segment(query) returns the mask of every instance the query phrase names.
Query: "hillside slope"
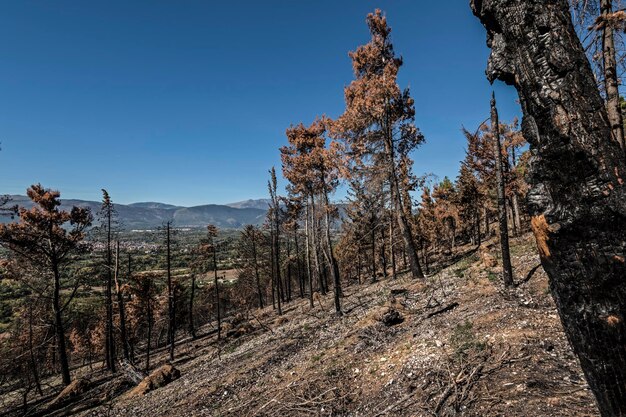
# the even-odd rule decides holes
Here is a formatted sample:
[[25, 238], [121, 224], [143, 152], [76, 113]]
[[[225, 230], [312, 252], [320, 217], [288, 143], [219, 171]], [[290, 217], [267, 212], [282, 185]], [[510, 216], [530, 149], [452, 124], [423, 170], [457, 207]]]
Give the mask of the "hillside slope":
[[[343, 318], [331, 315], [331, 298], [326, 298], [312, 311], [305, 300], [290, 304], [283, 318], [277, 318], [270, 309], [250, 315], [250, 323], [256, 330], [239, 338], [216, 343], [212, 337], [185, 344], [180, 349], [180, 358], [175, 364], [182, 372], [180, 379], [143, 397], [114, 400], [110, 406], [90, 411], [84, 415], [129, 415], [154, 417], [171, 415], [252, 416], [414, 416], [441, 415], [494, 416], [597, 416], [594, 401], [566, 340], [552, 300], [548, 293], [546, 276], [540, 269], [511, 294], [503, 294], [496, 278], [497, 268], [486, 268], [477, 254], [472, 254], [428, 279], [427, 283], [399, 279], [346, 288]], [[538, 262], [530, 236], [514, 240], [513, 257], [518, 280], [522, 279]], [[388, 326], [380, 320], [390, 308], [398, 312], [405, 318], [402, 323]]]
[[[271, 308], [249, 312], [247, 321], [238, 317], [240, 338], [232, 335], [219, 342], [215, 340], [211, 324], [204, 326], [199, 340], [183, 340], [178, 344], [175, 365], [181, 372], [181, 378], [144, 396], [118, 395], [129, 386], [120, 375], [112, 379], [104, 374], [83, 372], [99, 384], [75, 403], [51, 415], [116, 416], [426, 416], [598, 416], [594, 401], [566, 339], [547, 286], [547, 278], [540, 268], [531, 236], [513, 239], [512, 254], [517, 281], [524, 281], [511, 293], [502, 293], [497, 267], [491, 267], [493, 246], [480, 253], [468, 251], [453, 264], [421, 282], [403, 278], [351, 286], [345, 289], [343, 317], [332, 315], [332, 297], [323, 297], [312, 310], [305, 299], [287, 304], [284, 316], [278, 318]], [[166, 353], [162, 350], [153, 357], [154, 364], [166, 362]]]

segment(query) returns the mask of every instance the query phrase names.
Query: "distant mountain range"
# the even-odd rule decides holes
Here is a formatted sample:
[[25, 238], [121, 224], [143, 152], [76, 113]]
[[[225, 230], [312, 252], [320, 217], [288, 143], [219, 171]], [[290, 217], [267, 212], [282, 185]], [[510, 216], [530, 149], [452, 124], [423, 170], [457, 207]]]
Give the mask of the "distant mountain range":
[[[210, 204], [191, 207], [185, 207], [155, 202], [142, 202], [125, 205], [121, 204], [115, 204], [119, 220], [123, 228], [129, 230], [146, 230], [161, 226], [165, 221], [173, 220], [176, 227], [200, 228], [212, 223], [220, 228], [238, 229], [248, 224], [259, 225], [263, 223], [268, 206], [268, 200], [260, 199], [258, 200], [249, 200], [223, 205]], [[67, 210], [74, 206], [90, 208], [95, 218], [101, 206], [101, 202], [70, 199], [61, 199], [61, 208]], [[28, 208], [33, 205], [28, 197], [20, 195], [13, 195], [10, 204]], [[7, 218], [0, 218], [3, 223], [11, 220]]]
[[235, 208], [253, 208], [265, 210], [268, 210], [271, 200], [269, 199], [248, 199], [248, 200], [227, 204], [227, 206]]

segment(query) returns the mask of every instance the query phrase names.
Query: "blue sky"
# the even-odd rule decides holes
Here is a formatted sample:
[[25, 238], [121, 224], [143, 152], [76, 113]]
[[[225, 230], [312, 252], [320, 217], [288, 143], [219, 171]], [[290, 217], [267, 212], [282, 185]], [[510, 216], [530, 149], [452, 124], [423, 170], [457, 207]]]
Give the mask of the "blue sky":
[[[386, 11], [396, 51], [405, 58], [399, 80], [402, 86], [409, 86], [416, 101], [416, 122], [428, 141], [414, 153], [416, 174], [431, 173], [455, 177], [466, 143], [460, 132], [461, 125], [473, 128], [488, 116], [491, 88], [484, 75], [488, 51], [482, 26], [472, 15], [467, 0], [436, 2], [408, 0], [276, 1], [175, 1], [141, 0], [108, 2], [0, 0], [0, 193], [21, 193], [35, 181], [60, 190], [65, 198], [100, 199], [100, 188], [107, 188], [115, 202], [159, 201], [183, 205], [229, 202], [266, 196], [267, 170], [273, 165], [280, 167], [278, 148], [286, 142], [284, 131], [292, 123], [309, 123], [320, 113], [336, 118], [343, 110], [343, 89], [353, 78], [348, 52], [369, 39], [365, 16], [377, 7]], [[503, 121], [520, 114], [516, 93], [510, 86], [494, 85]]]

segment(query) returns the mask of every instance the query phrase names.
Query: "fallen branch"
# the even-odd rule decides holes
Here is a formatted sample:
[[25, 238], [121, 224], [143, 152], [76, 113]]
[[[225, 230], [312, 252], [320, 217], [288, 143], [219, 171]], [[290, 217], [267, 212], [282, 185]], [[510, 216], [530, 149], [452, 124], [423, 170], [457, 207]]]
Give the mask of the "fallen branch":
[[528, 273], [524, 279], [514, 285], [517, 287], [518, 287], [523, 284], [529, 281], [531, 281], [530, 280], [534, 274], [542, 265], [540, 262], [539, 264], [532, 268]]
[[435, 316], [441, 314], [448, 312], [454, 309], [459, 306], [459, 303], [455, 302], [454, 302], [443, 308], [430, 313], [426, 316], [426, 318], [430, 318]]

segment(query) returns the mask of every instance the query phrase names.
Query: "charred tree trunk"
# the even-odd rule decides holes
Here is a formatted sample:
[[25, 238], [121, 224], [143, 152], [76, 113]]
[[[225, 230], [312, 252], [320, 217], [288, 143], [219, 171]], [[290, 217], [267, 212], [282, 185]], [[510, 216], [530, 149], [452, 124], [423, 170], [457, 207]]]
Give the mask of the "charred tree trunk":
[[292, 273], [291, 250], [291, 244], [288, 233], [287, 235], [286, 247], [287, 253], [286, 278], [286, 301], [289, 302], [291, 301], [292, 293]]
[[150, 370], [151, 347], [152, 343], [153, 323], [153, 317], [151, 301], [148, 301], [148, 311], [147, 313], [148, 317], [147, 340], [146, 346], [145, 369], [146, 373]]
[[608, 119], [612, 132], [613, 138], [624, 151], [625, 148], [623, 118], [620, 104], [619, 83], [617, 71], [617, 65], [614, 32], [610, 17], [613, 12], [613, 0], [600, 0], [601, 13], [602, 35], [602, 51], [604, 75], [604, 83], [606, 95], [606, 106], [608, 115]]
[[[130, 352], [130, 362], [133, 363], [135, 362], [135, 345], [133, 341], [132, 337], [128, 339], [129, 348]], [[128, 282], [130, 282], [132, 275], [132, 257], [130, 253], [128, 255], [128, 263], [127, 278]], [[131, 324], [127, 322], [127, 330], [128, 334], [132, 335], [133, 330]]]
[[273, 230], [270, 230], [270, 277], [271, 291], [272, 307], [275, 311], [276, 307], [276, 296], [275, 273], [275, 263], [273, 237]]
[[[214, 281], [214, 292], [216, 307], [217, 333], [217, 339], [220, 340], [221, 338], [221, 310], [220, 301], [219, 282], [217, 268], [217, 242], [213, 242], [213, 259]], [[280, 298], [278, 298], [279, 307], [280, 305]]]
[[169, 357], [170, 361], [174, 361], [175, 339], [175, 312], [174, 295], [171, 272], [171, 241], [170, 236], [171, 230], [171, 224], [169, 221], [166, 225], [166, 257], [168, 301], [168, 330], [169, 352]]
[[259, 308], [264, 308], [263, 294], [261, 289], [259, 269], [258, 262], [257, 245], [256, 240], [257, 236], [255, 231], [253, 231], [252, 240], [252, 244], [254, 263], [255, 277], [259, 306]]
[[54, 315], [54, 325], [57, 342], [57, 349], [59, 353], [59, 359], [61, 368], [62, 380], [65, 385], [69, 385], [71, 381], [67, 352], [64, 328], [61, 311], [60, 296], [60, 275], [58, 265], [53, 256], [52, 262], [52, 266], [54, 278], [54, 287], [53, 291], [52, 304]]
[[388, 270], [386, 251], [386, 242], [385, 229], [384, 225], [382, 225], [381, 230], [381, 237], [380, 254], [379, 254], [381, 262], [383, 278], [387, 278], [387, 268]]
[[310, 240], [310, 232], [309, 228], [310, 224], [309, 219], [310, 212], [308, 203], [306, 204], [305, 213], [305, 251], [306, 261], [307, 277], [309, 289], [309, 303], [311, 308], [315, 307], [314, 306], [313, 289], [313, 283], [312, 270], [310, 248], [311, 243]]
[[128, 340], [127, 336], [125, 308], [123, 296], [122, 291], [119, 280], [119, 271], [120, 267], [119, 265], [120, 245], [118, 240], [116, 244], [115, 270], [114, 274], [114, 278], [116, 290], [116, 294], [118, 307], [118, 311], [120, 322], [120, 334], [124, 358], [126, 361], [130, 361], [130, 356]]
[[315, 264], [315, 268], [318, 284], [318, 289], [322, 295], [326, 295], [326, 290], [324, 284], [325, 280], [323, 276], [324, 272], [321, 262], [318, 248], [319, 236], [317, 224], [317, 217], [315, 203], [312, 193], [309, 198], [310, 200], [311, 223], [312, 233], [312, 237], [313, 259]]
[[192, 273], [191, 280], [190, 296], [189, 303], [189, 315], [188, 319], [189, 323], [189, 332], [193, 340], [197, 338], [195, 329], [193, 309], [195, 292], [196, 282], [196, 277], [195, 273]]
[[484, 221], [485, 235], [485, 240], [489, 239], [491, 235], [489, 219], [489, 211], [486, 206], [486, 202], [482, 209]]
[[498, 113], [496, 106], [495, 95], [492, 94], [491, 105], [491, 125], [493, 130], [494, 142], [494, 151], [497, 194], [498, 216], [502, 262], [503, 269], [502, 273], [504, 285], [508, 288], [513, 286], [513, 275], [510, 257], [507, 212], [503, 168], [502, 151], [500, 139], [500, 129]]
[[482, 243], [481, 235], [480, 216], [480, 212], [476, 208], [475, 215], [475, 219], [476, 239], [476, 247], [480, 247]]
[[[273, 242], [272, 244], [273, 248], [275, 271], [276, 298], [277, 302], [277, 310], [279, 315], [282, 315], [282, 300], [283, 294], [281, 290], [282, 285], [281, 280], [280, 254], [279, 239], [278, 212], [274, 213], [274, 233], [272, 234]], [[279, 210], [278, 205], [275, 205], [275, 211]]]
[[530, 166], [528, 204], [531, 222], [544, 268], [550, 277], [550, 286], [567, 335], [584, 371], [603, 416], [626, 416], [626, 410], [626, 264], [626, 168], [622, 151], [613, 137], [606, 109], [598, 90], [588, 61], [573, 26], [566, 0], [472, 0], [472, 9], [488, 30], [488, 45], [492, 48], [487, 73], [490, 80], [500, 79], [515, 86], [518, 91], [524, 115], [522, 127], [524, 135], [531, 145], [532, 159]]
[[300, 298], [304, 298], [304, 284], [302, 270], [301, 257], [300, 250], [300, 246], [298, 242], [298, 230], [296, 225], [296, 229], [294, 232], [294, 240], [296, 260], [296, 270], [298, 282], [299, 290], [299, 294]]
[[115, 346], [113, 328], [113, 313], [112, 290], [112, 271], [113, 267], [112, 262], [112, 250], [111, 246], [112, 238], [111, 234], [112, 220], [112, 216], [109, 211], [107, 214], [107, 234], [106, 261], [107, 275], [105, 287], [106, 318], [105, 329], [106, 336], [105, 339], [105, 351], [107, 367], [112, 373], [116, 373], [115, 356]]
[[[323, 184], [324, 189], [322, 192], [324, 201], [325, 227], [326, 248], [327, 255], [326, 255], [333, 281], [334, 300], [336, 315], [342, 315], [341, 306], [341, 294], [342, 296], [340, 273], [339, 266], [334, 254], [330, 230], [330, 204], [325, 182]], [[324, 175], [324, 171], [322, 169], [322, 179]]]
[[389, 241], [391, 262], [392, 274], [392, 279], [397, 279], [397, 269], [395, 253], [394, 236], [394, 230], [393, 223], [394, 225], [393, 216], [393, 211], [398, 208], [394, 207], [393, 199], [393, 195], [391, 198], [390, 205], [391, 212], [389, 214]]

